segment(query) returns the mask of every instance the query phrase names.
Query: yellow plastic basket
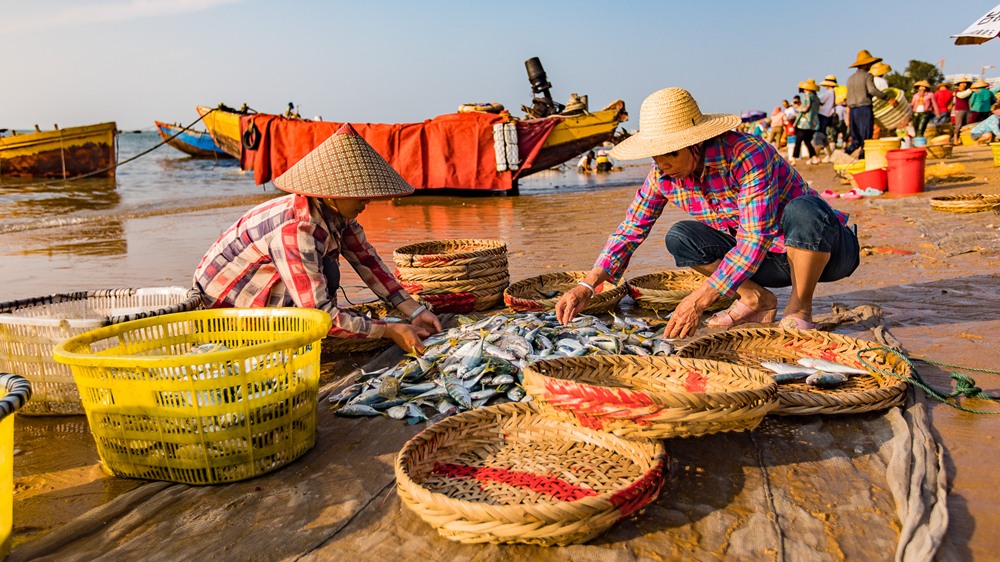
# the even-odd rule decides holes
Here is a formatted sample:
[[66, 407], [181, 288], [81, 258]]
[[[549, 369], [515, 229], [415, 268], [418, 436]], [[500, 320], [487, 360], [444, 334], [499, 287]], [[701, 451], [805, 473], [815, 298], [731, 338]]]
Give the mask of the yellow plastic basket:
[[[217, 309], [168, 315], [99, 328], [60, 343], [53, 352], [57, 361], [70, 365], [102, 462], [116, 476], [172, 481], [189, 484], [213, 484], [231, 482], [261, 475], [290, 463], [315, 444], [320, 351], [319, 341], [329, 332], [331, 320], [327, 312], [295, 308], [262, 308], [258, 309]], [[232, 349], [188, 355], [193, 348], [205, 343], [220, 344]]]
[[7, 557], [12, 545], [13, 501], [13, 461], [14, 413], [24, 405], [31, 398], [31, 384], [23, 377], [6, 373], [0, 373], [0, 421], [0, 561]]

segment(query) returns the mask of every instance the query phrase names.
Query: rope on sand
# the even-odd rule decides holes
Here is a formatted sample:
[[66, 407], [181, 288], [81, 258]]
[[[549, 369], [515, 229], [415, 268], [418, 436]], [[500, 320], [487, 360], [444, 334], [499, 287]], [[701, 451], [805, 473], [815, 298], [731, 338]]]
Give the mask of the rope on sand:
[[[877, 368], [869, 363], [858, 353], [859, 360], [868, 368], [884, 375], [900, 378], [917, 386], [939, 401], [961, 411], [978, 414], [1000, 414], [1000, 411], [991, 411], [974, 409], [965, 407], [949, 400], [961, 396], [1000, 402], [1000, 396], [991, 396], [978, 387], [972, 377], [955, 372], [949, 373], [956, 382], [956, 388], [954, 392], [946, 393], [934, 389], [922, 378], [909, 358], [897, 349], [889, 347], [880, 347], [869, 350], [882, 350], [896, 355], [908, 364], [913, 370], [915, 378], [911, 380], [896, 374]], [[1000, 374], [1000, 371], [980, 368], [968, 367], [926, 359], [914, 358], [919, 361], [934, 365], [968, 371], [995, 374]]]
[[70, 178], [64, 178], [43, 182], [28, 184], [0, 184], [0, 186], [19, 187], [31, 187], [51, 185], [63, 182], [76, 180], [86, 178], [106, 172], [133, 161], [161, 147], [181, 134], [190, 129], [219, 108], [214, 108], [202, 115], [196, 120], [173, 135], [149, 149], [134, 156], [126, 160], [105, 168], [77, 176]]

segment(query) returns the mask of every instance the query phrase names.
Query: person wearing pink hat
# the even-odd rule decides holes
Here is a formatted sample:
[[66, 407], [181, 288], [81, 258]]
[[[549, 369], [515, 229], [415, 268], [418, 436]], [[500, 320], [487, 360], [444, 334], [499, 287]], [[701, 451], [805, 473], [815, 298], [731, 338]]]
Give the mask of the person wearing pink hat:
[[[328, 336], [353, 339], [388, 337], [407, 352], [422, 348], [421, 340], [442, 329], [437, 317], [409, 296], [367, 240], [363, 229], [356, 220], [372, 199], [410, 195], [414, 190], [348, 123], [273, 181], [274, 185], [290, 194], [251, 208], [213, 244], [194, 273], [194, 287], [200, 291], [205, 308], [302, 307], [323, 310], [331, 315], [334, 322]], [[338, 308], [336, 292], [340, 285], [339, 257], [345, 259], [379, 298], [408, 316], [409, 323], [388, 323]]]

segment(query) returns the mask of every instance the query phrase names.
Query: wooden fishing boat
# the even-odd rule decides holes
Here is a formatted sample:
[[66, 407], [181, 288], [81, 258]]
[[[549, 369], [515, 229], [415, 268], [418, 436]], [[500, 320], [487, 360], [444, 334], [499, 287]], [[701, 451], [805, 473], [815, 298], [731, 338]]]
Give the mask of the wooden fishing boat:
[[59, 129], [48, 131], [0, 137], [0, 176], [24, 176], [68, 178], [91, 174], [95, 177], [111, 177], [115, 176], [117, 127], [115, 121], [99, 124]]
[[240, 126], [240, 118], [245, 114], [229, 108], [221, 104], [218, 108], [212, 108], [201, 106], [196, 108], [207, 130], [218, 147], [234, 158], [241, 158], [242, 146]]
[[233, 158], [230, 154], [220, 149], [208, 132], [197, 131], [189, 129], [185, 130], [183, 127], [154, 121], [161, 137], [168, 145], [195, 158]]

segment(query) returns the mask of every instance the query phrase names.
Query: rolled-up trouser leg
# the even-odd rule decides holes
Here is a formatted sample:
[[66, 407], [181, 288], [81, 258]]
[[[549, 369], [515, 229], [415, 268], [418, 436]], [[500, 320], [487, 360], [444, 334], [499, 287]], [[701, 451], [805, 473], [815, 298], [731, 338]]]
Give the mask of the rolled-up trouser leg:
[[785, 247], [797, 248], [827, 253], [831, 256], [819, 279], [820, 282], [836, 281], [850, 276], [860, 264], [860, 251], [858, 239], [852, 230], [841, 224], [831, 207], [821, 198], [814, 196], [800, 196], [790, 201], [784, 209], [781, 219], [781, 228], [785, 235]]
[[[668, 251], [674, 256], [676, 267], [688, 267], [710, 265], [722, 259], [726, 253], [736, 246], [736, 238], [728, 233], [717, 230], [698, 221], [679, 221], [672, 226], [666, 236], [666, 244]], [[786, 254], [780, 253], [768, 252], [757, 270], [750, 279], [765, 287], [786, 287], [792, 285]]]

